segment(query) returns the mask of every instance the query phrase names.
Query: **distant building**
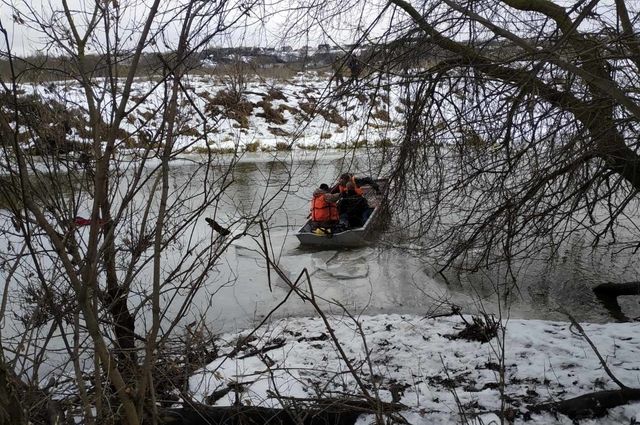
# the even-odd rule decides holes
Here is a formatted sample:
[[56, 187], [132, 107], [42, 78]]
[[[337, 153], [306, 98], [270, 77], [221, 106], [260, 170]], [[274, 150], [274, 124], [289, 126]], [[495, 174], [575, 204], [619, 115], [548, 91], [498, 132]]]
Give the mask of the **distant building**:
[[330, 45], [328, 44], [319, 44], [317, 50], [320, 52], [328, 52], [330, 49]]
[[282, 52], [291, 52], [293, 50], [291, 46], [285, 45], [286, 46], [282, 46], [281, 49]]

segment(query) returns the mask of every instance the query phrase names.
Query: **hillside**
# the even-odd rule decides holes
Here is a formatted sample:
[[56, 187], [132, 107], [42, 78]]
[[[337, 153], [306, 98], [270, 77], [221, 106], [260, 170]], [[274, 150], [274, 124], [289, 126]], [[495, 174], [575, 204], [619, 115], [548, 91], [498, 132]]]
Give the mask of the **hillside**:
[[[380, 148], [399, 136], [401, 106], [399, 102], [399, 88], [392, 85], [375, 87], [361, 82], [348, 82], [337, 88], [330, 73], [309, 72], [299, 73], [290, 79], [263, 79], [246, 75], [225, 76], [197, 75], [187, 77], [181, 87], [175, 146], [181, 152], [214, 152], [225, 153], [246, 151], [361, 147]], [[66, 151], [89, 139], [87, 106], [83, 89], [76, 81], [57, 81], [44, 84], [21, 85], [23, 107], [30, 108], [34, 120], [50, 132], [49, 145], [55, 144]], [[152, 78], [136, 80], [132, 87], [128, 114], [119, 134], [117, 148], [123, 150], [152, 146], [164, 140], [158, 136], [165, 109], [164, 96], [168, 87]], [[110, 88], [106, 80], [96, 80], [94, 89], [97, 94]], [[41, 134], [40, 141], [24, 137], [24, 144], [35, 148], [48, 137]], [[101, 108], [103, 119], [108, 123], [112, 105], [106, 102]]]

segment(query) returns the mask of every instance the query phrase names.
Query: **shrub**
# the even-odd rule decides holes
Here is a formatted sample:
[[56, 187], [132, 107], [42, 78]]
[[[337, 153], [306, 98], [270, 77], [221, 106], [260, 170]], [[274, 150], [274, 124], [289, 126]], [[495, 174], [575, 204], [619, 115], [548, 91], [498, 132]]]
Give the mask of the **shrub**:
[[268, 91], [267, 95], [264, 100], [266, 101], [277, 100], [282, 100], [286, 102], [287, 102], [287, 97], [283, 94], [281, 90], [274, 88], [270, 88]]
[[260, 146], [260, 142], [259, 141], [255, 141], [245, 145], [245, 151], [250, 152], [256, 152]]
[[275, 146], [275, 149], [278, 151], [291, 151], [292, 149], [292, 144], [285, 142], [277, 142]]
[[376, 109], [371, 115], [371, 117], [382, 121], [389, 122], [390, 118], [389, 114], [386, 110], [382, 109]]
[[272, 123], [281, 125], [286, 123], [288, 121], [284, 117], [281, 110], [273, 108], [272, 103], [266, 100], [262, 100], [256, 104], [263, 109], [264, 113], [259, 113], [255, 115], [257, 116], [265, 118], [268, 123]]

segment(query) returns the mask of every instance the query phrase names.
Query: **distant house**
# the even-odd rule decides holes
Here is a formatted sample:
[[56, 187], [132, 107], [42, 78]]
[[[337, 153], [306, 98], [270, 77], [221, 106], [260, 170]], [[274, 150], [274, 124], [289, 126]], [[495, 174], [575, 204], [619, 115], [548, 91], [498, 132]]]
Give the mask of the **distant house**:
[[285, 45], [286, 46], [282, 46], [281, 49], [282, 52], [291, 52], [293, 50], [291, 46]]
[[320, 52], [328, 52], [330, 49], [330, 45], [328, 44], [319, 44], [317, 50]]

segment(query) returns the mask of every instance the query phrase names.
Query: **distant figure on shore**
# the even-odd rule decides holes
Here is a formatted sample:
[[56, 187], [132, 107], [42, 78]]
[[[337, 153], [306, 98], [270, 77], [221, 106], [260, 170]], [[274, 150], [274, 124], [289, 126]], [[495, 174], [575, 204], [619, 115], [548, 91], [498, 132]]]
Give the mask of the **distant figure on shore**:
[[[334, 80], [338, 88], [351, 83], [352, 82], [357, 82], [363, 70], [362, 62], [354, 55], [347, 56], [340, 56], [336, 57], [332, 64], [332, 67], [334, 75]], [[348, 69], [348, 80], [345, 79]]]
[[345, 82], [345, 72], [347, 68], [346, 60], [344, 56], [337, 56], [332, 63], [333, 77], [337, 88], [343, 86]]
[[349, 82], [355, 81], [357, 83], [361, 73], [363, 69], [362, 63], [360, 61], [356, 56], [352, 55], [349, 59], [348, 64], [348, 66], [350, 70], [350, 77]]

